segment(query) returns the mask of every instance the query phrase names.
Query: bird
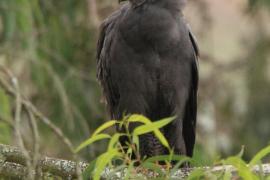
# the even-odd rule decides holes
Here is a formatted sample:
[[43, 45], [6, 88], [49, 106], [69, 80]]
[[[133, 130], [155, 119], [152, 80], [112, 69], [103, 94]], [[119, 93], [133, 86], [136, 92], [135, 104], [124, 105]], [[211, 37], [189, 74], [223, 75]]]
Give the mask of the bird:
[[[103, 91], [103, 95], [111, 119], [121, 120], [127, 114], [140, 114], [145, 116], [154, 122], [167, 117], [176, 117], [172, 122], [161, 129], [170, 146], [173, 150], [174, 154], [192, 157], [196, 137], [197, 99], [199, 75], [198, 68], [199, 50], [197, 41], [192, 31], [183, 14], [183, 10], [187, 0], [118, 0], [124, 1], [119, 9], [114, 12], [101, 23], [97, 45], [97, 51], [96, 55], [97, 63], [97, 78], [101, 85]], [[140, 148], [139, 152], [142, 157], [150, 157], [160, 155], [166, 155], [168, 151], [151, 132], [139, 137], [140, 144]], [[130, 124], [129, 131], [133, 130], [140, 125], [137, 124]], [[123, 138], [119, 140], [123, 146], [127, 144], [127, 138]], [[126, 131], [121, 128], [116, 128], [120, 132]]]

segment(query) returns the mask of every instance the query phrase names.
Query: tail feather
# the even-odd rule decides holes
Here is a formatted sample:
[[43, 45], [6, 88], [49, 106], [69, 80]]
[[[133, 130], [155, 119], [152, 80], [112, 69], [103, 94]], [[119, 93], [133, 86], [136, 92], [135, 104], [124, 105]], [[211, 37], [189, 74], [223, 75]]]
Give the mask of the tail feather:
[[149, 133], [142, 135], [140, 138], [140, 153], [142, 157], [150, 157], [154, 156], [161, 155], [165, 154], [166, 149], [165, 148], [161, 143], [158, 138], [153, 134], [155, 133]]

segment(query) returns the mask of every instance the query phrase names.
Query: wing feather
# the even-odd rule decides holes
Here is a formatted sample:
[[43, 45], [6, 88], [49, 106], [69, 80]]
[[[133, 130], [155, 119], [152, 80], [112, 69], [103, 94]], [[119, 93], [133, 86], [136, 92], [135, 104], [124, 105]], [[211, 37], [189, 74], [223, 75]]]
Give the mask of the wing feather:
[[199, 50], [198, 46], [197, 41], [191, 30], [191, 28], [187, 25], [189, 32], [189, 37], [193, 47], [194, 53], [194, 61], [193, 61], [191, 66], [192, 72], [192, 80], [190, 89], [190, 93], [188, 101], [186, 108], [186, 112], [185, 116], [184, 121], [183, 133], [185, 141], [187, 153], [187, 155], [191, 157], [192, 156], [195, 142], [196, 132], [197, 111], [197, 100], [198, 82], [199, 78], [198, 71], [198, 66]]
[[122, 15], [127, 11], [129, 7], [128, 4], [124, 4], [119, 10], [114, 12], [111, 16], [104, 20], [100, 27], [100, 32], [97, 45], [97, 52], [96, 56], [97, 62], [97, 78], [100, 83], [101, 83], [103, 90], [103, 95], [105, 99], [105, 103], [107, 104], [108, 109], [111, 114], [112, 117], [113, 113], [113, 110], [116, 105], [118, 100], [119, 100], [119, 96], [117, 88], [113, 84], [110, 73], [110, 58], [109, 58], [112, 46], [118, 23], [121, 18]]

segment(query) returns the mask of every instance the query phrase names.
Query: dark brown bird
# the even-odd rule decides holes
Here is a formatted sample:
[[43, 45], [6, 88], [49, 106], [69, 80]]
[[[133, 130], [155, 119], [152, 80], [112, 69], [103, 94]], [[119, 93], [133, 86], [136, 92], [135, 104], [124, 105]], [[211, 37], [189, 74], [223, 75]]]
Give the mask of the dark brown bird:
[[[195, 140], [195, 134], [197, 107], [198, 71], [197, 66], [198, 48], [194, 37], [182, 14], [185, 2], [184, 0], [131, 0], [126, 3], [103, 22], [101, 26], [101, 30], [97, 47], [97, 76], [103, 89], [103, 93], [112, 119], [122, 119], [124, 114], [138, 113], [144, 115], [153, 121], [159, 120], [166, 117], [177, 116], [175, 120], [161, 130], [176, 154], [192, 156]], [[150, 156], [166, 154], [165, 148], [160, 144], [153, 134], [149, 133], [140, 137], [140, 152], [142, 156]], [[120, 142], [124, 145], [126, 140], [124, 137]], [[131, 125], [130, 130], [134, 129], [137, 125]]]

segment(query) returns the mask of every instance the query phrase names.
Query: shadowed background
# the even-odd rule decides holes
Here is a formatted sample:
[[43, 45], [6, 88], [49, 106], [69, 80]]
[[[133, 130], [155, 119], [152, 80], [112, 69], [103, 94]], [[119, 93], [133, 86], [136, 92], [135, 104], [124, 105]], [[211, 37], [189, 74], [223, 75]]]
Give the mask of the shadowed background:
[[[245, 146], [244, 158], [249, 159], [259, 150], [269, 144], [270, 130], [270, 13], [270, 0], [264, 0], [189, 0], [184, 13], [198, 39], [201, 51], [200, 68], [199, 108], [198, 116], [197, 141], [195, 152], [195, 158], [199, 164], [207, 164], [221, 157], [238, 153], [243, 145]], [[0, 0], [0, 64], [12, 70], [19, 80], [22, 93], [36, 105], [45, 115], [49, 117], [61, 128], [74, 144], [78, 144], [84, 140], [100, 125], [108, 119], [106, 115], [104, 106], [101, 102], [101, 90], [96, 80], [96, 73], [95, 50], [99, 23], [115, 9], [119, 7], [117, 0], [68, 0], [64, 1], [42, 0]], [[4, 123], [1, 119], [13, 119], [14, 101], [0, 89], [0, 143], [16, 145], [16, 140], [11, 127]], [[39, 128], [41, 136], [41, 153], [61, 158], [69, 158], [71, 154], [67, 150], [49, 129], [40, 124]], [[87, 159], [94, 157], [105, 149], [105, 143], [98, 143], [83, 152], [81, 157]], [[26, 121], [22, 121], [21, 125], [24, 138], [28, 148], [32, 148], [31, 132]]]

